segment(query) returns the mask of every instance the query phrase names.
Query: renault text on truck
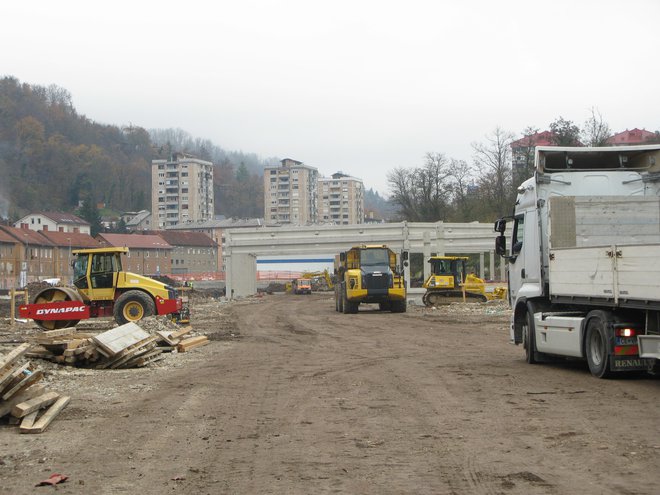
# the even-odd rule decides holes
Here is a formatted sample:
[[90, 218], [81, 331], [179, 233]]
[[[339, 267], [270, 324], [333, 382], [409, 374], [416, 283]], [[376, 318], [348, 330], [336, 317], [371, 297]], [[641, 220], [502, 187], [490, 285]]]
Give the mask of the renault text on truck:
[[528, 363], [541, 362], [559, 356], [586, 360], [591, 373], [598, 377], [608, 377], [615, 373], [648, 370], [657, 365], [660, 355], [660, 145], [590, 148], [537, 147], [535, 154], [535, 175], [519, 187], [513, 215], [495, 221], [496, 251], [508, 260], [509, 301], [513, 311], [510, 331], [512, 343], [523, 345]]

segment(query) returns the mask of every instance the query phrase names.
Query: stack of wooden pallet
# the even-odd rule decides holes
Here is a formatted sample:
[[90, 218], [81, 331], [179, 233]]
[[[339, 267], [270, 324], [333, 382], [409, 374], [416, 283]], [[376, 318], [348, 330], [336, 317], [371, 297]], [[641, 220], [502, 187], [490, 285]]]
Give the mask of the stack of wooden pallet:
[[98, 350], [106, 359], [96, 366], [101, 369], [106, 369], [140, 367], [162, 358], [162, 349], [157, 348], [158, 336], [149, 334], [136, 324], [131, 322], [112, 329], [91, 338]]
[[177, 326], [171, 327], [154, 318], [140, 322], [140, 327], [135, 323], [128, 323], [99, 334], [77, 333], [74, 328], [68, 328], [42, 332], [35, 339], [36, 346], [27, 353], [27, 357], [46, 359], [57, 363], [83, 367], [93, 367], [101, 369], [141, 367], [164, 357], [161, 353], [167, 351], [185, 352], [209, 343], [208, 336], [191, 336], [187, 335], [193, 330], [190, 326], [183, 328]]
[[66, 364], [78, 366], [92, 366], [102, 357], [91, 340], [94, 334], [77, 333], [74, 328], [66, 328], [57, 330], [45, 331], [37, 336], [35, 342], [38, 346], [33, 348], [27, 353], [27, 357], [39, 358], [49, 360], [61, 364]]
[[42, 371], [36, 369], [29, 361], [22, 364], [18, 362], [30, 348], [30, 344], [25, 343], [0, 358], [0, 418], [11, 414], [10, 423], [20, 424], [20, 433], [42, 433], [68, 403], [70, 398], [51, 391], [47, 391], [44, 386], [36, 384], [44, 377]]

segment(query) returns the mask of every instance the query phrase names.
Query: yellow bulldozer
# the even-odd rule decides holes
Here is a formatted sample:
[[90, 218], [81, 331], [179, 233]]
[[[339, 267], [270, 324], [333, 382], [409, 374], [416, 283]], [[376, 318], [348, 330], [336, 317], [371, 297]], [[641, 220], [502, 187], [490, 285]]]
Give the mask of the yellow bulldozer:
[[72, 263], [74, 276], [73, 287], [50, 287], [42, 290], [34, 296], [33, 303], [19, 306], [19, 314], [24, 318], [31, 318], [41, 327], [47, 330], [61, 329], [74, 326], [82, 319], [111, 316], [120, 324], [137, 321], [151, 315], [171, 315], [174, 320], [181, 323], [189, 321], [189, 313], [176, 289], [156, 280], [122, 270], [121, 255], [128, 253], [128, 248], [111, 247], [75, 250], [71, 252], [75, 257]]
[[506, 287], [496, 287], [491, 291], [487, 291], [485, 281], [473, 274], [466, 273], [466, 262], [470, 259], [466, 257], [441, 256], [431, 256], [428, 261], [431, 266], [431, 274], [422, 285], [426, 290], [422, 300], [425, 305], [430, 307], [457, 302], [484, 302], [495, 299], [504, 299], [506, 295]]

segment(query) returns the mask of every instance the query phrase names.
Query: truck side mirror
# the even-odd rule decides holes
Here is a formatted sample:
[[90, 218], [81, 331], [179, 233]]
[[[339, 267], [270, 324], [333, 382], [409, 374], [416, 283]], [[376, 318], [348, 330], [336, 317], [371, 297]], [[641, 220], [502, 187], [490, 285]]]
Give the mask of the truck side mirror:
[[502, 218], [497, 220], [494, 223], [494, 231], [499, 233], [502, 234], [505, 232], [506, 228], [506, 220]]
[[506, 256], [506, 239], [504, 235], [499, 235], [501, 236], [496, 237], [495, 244], [495, 251], [497, 255], [504, 257]]

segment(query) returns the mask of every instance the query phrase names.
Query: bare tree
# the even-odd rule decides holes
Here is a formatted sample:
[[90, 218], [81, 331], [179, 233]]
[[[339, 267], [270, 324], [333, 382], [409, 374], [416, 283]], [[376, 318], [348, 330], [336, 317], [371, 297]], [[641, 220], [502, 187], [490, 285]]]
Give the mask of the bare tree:
[[510, 132], [504, 130], [498, 126], [491, 134], [487, 135], [485, 143], [472, 143], [474, 154], [473, 159], [476, 166], [481, 170], [480, 185], [480, 191], [486, 194], [485, 200], [491, 208], [493, 216], [504, 213], [512, 202], [513, 193], [512, 180], [511, 145], [514, 135]]
[[605, 146], [607, 143], [607, 139], [611, 136], [611, 131], [609, 125], [603, 121], [603, 118], [599, 111], [593, 106], [590, 110], [590, 116], [585, 122], [582, 131], [582, 142], [587, 146], [594, 146], [592, 147]]
[[414, 221], [437, 221], [446, 217], [449, 212], [451, 199], [451, 185], [449, 180], [451, 173], [448, 159], [441, 153], [434, 153], [430, 152], [425, 155], [425, 161], [422, 167], [409, 169], [403, 168], [397, 168], [387, 174], [391, 196], [390, 201], [398, 207], [400, 216], [405, 220]]

